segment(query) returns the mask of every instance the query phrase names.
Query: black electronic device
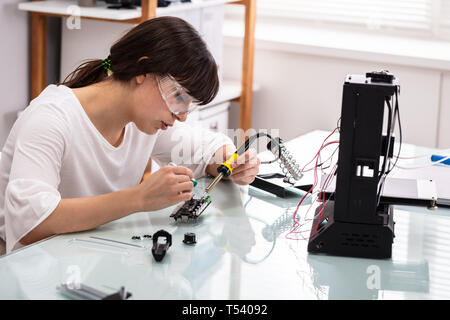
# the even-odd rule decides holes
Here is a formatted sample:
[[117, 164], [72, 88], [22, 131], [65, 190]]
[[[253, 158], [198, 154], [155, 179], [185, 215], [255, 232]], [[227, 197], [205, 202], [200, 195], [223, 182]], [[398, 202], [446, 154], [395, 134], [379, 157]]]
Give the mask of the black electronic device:
[[158, 7], [165, 7], [169, 6], [172, 2], [183, 2], [181, 3], [191, 2], [191, 0], [179, 0], [181, 1], [173, 0], [158, 0]]
[[106, 3], [111, 5], [106, 8], [111, 9], [134, 9], [137, 7], [135, 6], [140, 6], [140, 0], [106, 0]]
[[[113, 4], [112, 6], [108, 6], [108, 9], [133, 9], [137, 7], [135, 6], [141, 6], [141, 0], [105, 0], [107, 4]], [[191, 2], [191, 0], [158, 0], [157, 3], [157, 7], [167, 7], [173, 2], [183, 2], [181, 3]]]
[[[394, 223], [392, 205], [380, 202], [381, 189], [387, 174], [391, 168], [387, 168], [387, 164], [392, 151], [394, 124], [398, 115], [398, 99], [399, 87], [397, 79], [387, 72], [383, 71], [376, 73], [369, 73], [365, 75], [349, 75], [344, 82], [341, 116], [339, 154], [337, 171], [335, 199], [326, 201], [316, 209], [307, 250], [311, 253], [324, 253], [334, 255], [373, 258], [390, 258], [392, 253], [392, 247], [394, 236]], [[383, 132], [385, 111], [387, 106], [389, 113], [387, 117], [386, 136]]]
[[[152, 235], [153, 241], [152, 254], [156, 261], [159, 262], [163, 259], [167, 251], [171, 245], [172, 243], [172, 237], [170, 233], [164, 230], [160, 230], [155, 233]], [[164, 238], [166, 242], [158, 242], [159, 238]]]

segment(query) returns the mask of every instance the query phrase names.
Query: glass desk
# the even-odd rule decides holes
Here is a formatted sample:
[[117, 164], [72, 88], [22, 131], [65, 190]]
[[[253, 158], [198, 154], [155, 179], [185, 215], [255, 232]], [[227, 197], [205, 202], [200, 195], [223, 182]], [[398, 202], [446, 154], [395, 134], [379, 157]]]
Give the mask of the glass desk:
[[[137, 213], [89, 231], [55, 236], [16, 251], [0, 258], [0, 299], [66, 299], [56, 288], [59, 284], [76, 279], [89, 286], [107, 292], [113, 292], [123, 286], [133, 294], [133, 299], [450, 299], [450, 210], [441, 208], [433, 211], [418, 207], [394, 206], [396, 226], [392, 260], [376, 260], [307, 254], [307, 240], [290, 240], [285, 236], [292, 223], [292, 215], [303, 193], [293, 193], [282, 199], [252, 187], [239, 187], [228, 181], [222, 181], [211, 192], [212, 203], [196, 223], [179, 223], [169, 217], [174, 207], [154, 212]], [[172, 244], [162, 262], [156, 262], [151, 254], [152, 240], [131, 240], [134, 235], [152, 234], [161, 229], [172, 233]], [[89, 238], [93, 236], [116, 240], [143, 246], [143, 248], [110, 243]], [[186, 245], [182, 241], [186, 232], [195, 232], [197, 241], [195, 245]], [[323, 138], [324, 132], [316, 132], [308, 141]], [[201, 178], [197, 187], [205, 187], [211, 179]], [[310, 159], [315, 148], [306, 148], [304, 157]], [[302, 210], [310, 205], [312, 201], [305, 201]]]

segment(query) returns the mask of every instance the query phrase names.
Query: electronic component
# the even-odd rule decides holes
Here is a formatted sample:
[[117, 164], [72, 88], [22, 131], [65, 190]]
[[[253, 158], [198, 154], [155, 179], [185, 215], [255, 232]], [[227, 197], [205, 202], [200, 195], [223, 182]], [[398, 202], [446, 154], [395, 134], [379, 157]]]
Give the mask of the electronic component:
[[139, 236], [132, 236], [132, 240], [141, 240], [141, 237]]
[[183, 222], [187, 222], [191, 220], [196, 220], [203, 212], [207, 208], [211, 202], [210, 195], [205, 195], [197, 199], [193, 198], [189, 200], [178, 206], [170, 216], [176, 220], [174, 221], [180, 220]]
[[395, 79], [394, 75], [388, 71], [387, 70], [384, 70], [380, 71], [375, 71], [366, 73], [366, 78], [370, 79], [372, 83], [388, 83], [392, 84]]
[[[401, 147], [401, 130], [398, 112], [398, 98], [399, 86], [396, 78], [384, 71], [377, 73], [369, 73], [365, 75], [348, 75], [344, 84], [342, 104], [338, 163], [337, 168], [336, 193], [334, 200], [326, 201], [316, 209], [308, 246], [308, 251], [314, 253], [325, 253], [335, 255], [372, 258], [390, 258], [392, 253], [392, 246], [394, 235], [393, 209], [390, 204], [380, 203], [381, 192], [385, 178], [395, 165], [387, 167], [388, 160], [392, 154], [390, 148], [393, 141], [393, 134], [394, 124], [397, 118], [399, 123]], [[387, 136], [383, 138], [384, 111], [387, 105], [389, 113], [388, 115]], [[395, 96], [395, 109], [391, 108], [391, 102]]]
[[186, 233], [185, 232], [184, 237], [183, 243], [188, 244], [188, 245], [195, 244], [196, 242], [196, 237], [195, 233]]
[[143, 238], [148, 239], [152, 239], [152, 235], [145, 234], [144, 236], [143, 234]]
[[[153, 234], [153, 241], [152, 254], [156, 261], [159, 262], [163, 259], [167, 251], [171, 245], [172, 243], [172, 237], [170, 233], [164, 230], [160, 230]], [[164, 238], [165, 240], [164, 242], [160, 242], [158, 238]]]
[[125, 300], [131, 297], [132, 295], [131, 293], [126, 291], [124, 287], [121, 287], [117, 292], [110, 294], [105, 293], [99, 290], [80, 283], [78, 284], [67, 283], [63, 283], [56, 288], [64, 295], [72, 299], [85, 300]]

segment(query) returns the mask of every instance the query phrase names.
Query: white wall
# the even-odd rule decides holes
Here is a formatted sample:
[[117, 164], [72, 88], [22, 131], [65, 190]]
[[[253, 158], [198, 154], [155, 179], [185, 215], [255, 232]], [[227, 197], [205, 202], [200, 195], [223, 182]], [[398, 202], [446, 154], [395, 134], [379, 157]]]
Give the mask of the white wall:
[[443, 73], [442, 80], [442, 93], [440, 115], [441, 120], [439, 124], [439, 135], [438, 139], [439, 147], [444, 148], [450, 148], [450, 73]]
[[0, 68], [1, 72], [0, 83], [0, 148], [2, 148], [4, 143], [15, 120], [17, 111], [26, 107], [29, 101], [29, 25], [27, 13], [22, 12], [17, 9], [17, 4], [23, 0], [2, 0], [0, 3], [0, 37], [1, 41], [0, 54]]
[[[333, 130], [340, 115], [343, 82], [347, 74], [362, 74], [368, 71], [387, 69], [394, 73], [400, 80], [401, 87], [400, 104], [404, 141], [430, 147], [450, 147], [450, 74], [443, 76], [440, 70], [394, 65], [377, 62], [369, 62], [329, 57], [322, 57], [284, 51], [275, 46], [271, 48], [259, 46], [256, 40], [254, 82], [260, 86], [260, 90], [254, 94], [252, 126], [257, 129], [279, 129], [283, 139], [287, 140], [314, 129]], [[239, 41], [226, 39], [224, 51], [224, 78], [229, 79], [239, 79], [241, 72], [241, 64], [242, 48]], [[230, 125], [237, 126], [238, 108], [236, 104], [231, 108]], [[441, 76], [444, 94], [441, 99]]]

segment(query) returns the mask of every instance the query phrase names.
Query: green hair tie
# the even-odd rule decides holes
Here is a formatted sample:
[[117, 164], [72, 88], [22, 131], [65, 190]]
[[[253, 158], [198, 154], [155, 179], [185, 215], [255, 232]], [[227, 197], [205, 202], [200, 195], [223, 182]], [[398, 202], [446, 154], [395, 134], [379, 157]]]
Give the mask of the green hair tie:
[[110, 55], [105, 59], [103, 59], [101, 64], [103, 67], [107, 72], [108, 76], [112, 75], [113, 73], [111, 69], [111, 60]]

